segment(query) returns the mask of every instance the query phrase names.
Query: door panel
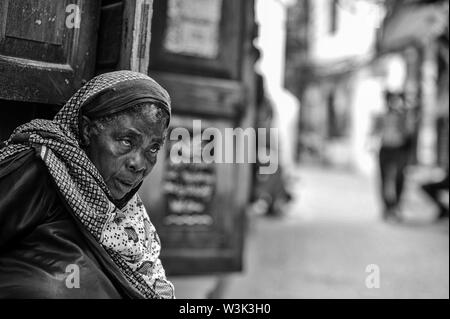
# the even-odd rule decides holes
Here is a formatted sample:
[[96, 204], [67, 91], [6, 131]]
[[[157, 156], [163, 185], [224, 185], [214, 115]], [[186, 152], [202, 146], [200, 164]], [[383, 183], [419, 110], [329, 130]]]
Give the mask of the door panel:
[[5, 38], [13, 38], [31, 40], [38, 42], [58, 45], [62, 44], [63, 15], [57, 13], [64, 11], [64, 2], [60, 1], [54, 2], [38, 1], [37, 0], [24, 2], [20, 1], [9, 1], [6, 13], [6, 23]]
[[57, 104], [62, 104], [87, 80], [94, 74], [95, 60], [95, 53], [100, 5], [100, 0], [91, 1], [87, 0], [5, 0], [0, 3], [0, 66], [0, 98], [11, 100]]
[[196, 114], [202, 116], [209, 116], [236, 119], [243, 111], [245, 103], [244, 96], [245, 92], [241, 82], [214, 78], [208, 78], [196, 76], [157, 72], [150, 73], [154, 79], [160, 83], [170, 92], [173, 103], [172, 108], [175, 113]]
[[241, 77], [241, 62], [243, 7], [243, 0], [154, 0], [154, 14], [152, 24], [152, 36], [150, 58], [150, 68], [156, 70], [237, 80]]

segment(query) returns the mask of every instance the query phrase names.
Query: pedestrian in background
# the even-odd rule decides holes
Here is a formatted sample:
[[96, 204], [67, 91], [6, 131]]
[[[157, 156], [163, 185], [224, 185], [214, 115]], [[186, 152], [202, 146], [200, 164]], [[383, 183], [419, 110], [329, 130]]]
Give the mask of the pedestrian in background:
[[412, 146], [414, 127], [414, 120], [406, 106], [405, 100], [405, 96], [403, 92], [393, 92], [387, 91], [385, 94], [386, 112], [376, 119], [374, 130], [374, 134], [379, 137], [379, 158], [380, 180], [380, 193], [382, 199], [383, 209], [382, 215], [384, 220], [394, 219], [399, 221], [401, 198], [403, 193], [405, 177], [405, 171]]
[[[260, 213], [270, 216], [278, 216], [282, 215], [284, 205], [293, 199], [287, 188], [287, 182], [283, 170], [283, 166], [280, 162], [277, 171], [273, 174], [260, 174], [258, 169], [263, 165], [258, 157], [257, 162], [254, 166], [253, 187], [252, 201], [256, 210]], [[257, 138], [257, 145], [258, 149], [263, 148], [265, 153], [281, 152], [276, 145], [270, 145], [271, 138], [270, 137], [274, 113], [273, 104], [266, 94], [264, 79], [262, 75], [256, 74], [256, 98], [257, 112], [256, 125], [257, 129], [265, 127], [267, 135], [265, 139], [261, 140]]]

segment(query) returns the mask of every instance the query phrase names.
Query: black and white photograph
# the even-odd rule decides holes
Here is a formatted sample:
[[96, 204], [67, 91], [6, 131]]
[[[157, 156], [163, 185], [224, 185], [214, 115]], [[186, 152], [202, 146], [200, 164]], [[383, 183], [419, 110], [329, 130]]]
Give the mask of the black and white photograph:
[[152, 301], [151, 307], [164, 307], [167, 318], [278, 318], [282, 310], [276, 300], [449, 300], [449, 0], [0, 0], [0, 300], [75, 299], [175, 299], [170, 302]]

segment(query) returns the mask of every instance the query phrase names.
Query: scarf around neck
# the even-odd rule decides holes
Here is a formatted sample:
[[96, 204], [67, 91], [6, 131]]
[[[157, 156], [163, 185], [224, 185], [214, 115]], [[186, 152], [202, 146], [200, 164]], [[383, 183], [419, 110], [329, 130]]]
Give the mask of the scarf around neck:
[[[100, 97], [99, 103], [91, 103], [93, 114], [108, 115], [121, 111], [144, 101], [158, 102], [170, 114], [170, 98], [167, 92], [156, 82], [145, 74], [129, 71], [117, 71], [99, 75], [88, 82], [73, 95], [52, 120], [34, 120], [16, 128], [0, 152], [1, 161], [32, 147], [44, 162], [58, 189], [75, 216], [89, 233], [97, 240], [118, 267], [129, 284], [143, 298], [174, 298], [174, 287], [167, 279], [159, 257], [161, 247], [159, 238], [154, 227], [138, 194], [131, 194], [129, 201], [120, 206], [113, 200], [109, 190], [97, 169], [80, 146], [79, 120], [83, 106]], [[137, 94], [128, 94], [134, 90]]]

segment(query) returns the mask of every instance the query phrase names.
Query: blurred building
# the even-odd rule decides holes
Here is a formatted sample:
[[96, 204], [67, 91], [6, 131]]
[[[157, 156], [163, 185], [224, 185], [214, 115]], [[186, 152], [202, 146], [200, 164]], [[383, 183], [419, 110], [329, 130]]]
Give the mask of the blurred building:
[[300, 160], [311, 160], [347, 168], [354, 168], [367, 173], [373, 172], [374, 164], [367, 143], [367, 137], [370, 130], [372, 114], [382, 108], [383, 86], [379, 66], [374, 64], [377, 31], [384, 13], [383, 6], [373, 1], [299, 0], [289, 11], [288, 36], [288, 64], [286, 68], [286, 86], [300, 98], [302, 105], [299, 128], [299, 152]]
[[[412, 162], [423, 164], [432, 164], [445, 159], [445, 127], [445, 115], [439, 115], [440, 120], [436, 121], [437, 114], [446, 114], [442, 107], [438, 109], [437, 104], [444, 105], [448, 99], [448, 76], [444, 68], [437, 68], [438, 63], [448, 64], [448, 45], [437, 44], [448, 42], [448, 22], [445, 36], [445, 22], [449, 17], [444, 8], [447, 1], [395, 1], [361, 0], [355, 1], [333, 0], [298, 0], [288, 10], [286, 85], [302, 102], [299, 127], [299, 159], [305, 161], [310, 160], [341, 167], [351, 168], [370, 175], [375, 172], [376, 159], [370, 137], [374, 117], [384, 109], [383, 91], [406, 92], [409, 107], [418, 119], [415, 147]], [[437, 134], [437, 124], [442, 132]], [[436, 57], [439, 50], [441, 57]]]

